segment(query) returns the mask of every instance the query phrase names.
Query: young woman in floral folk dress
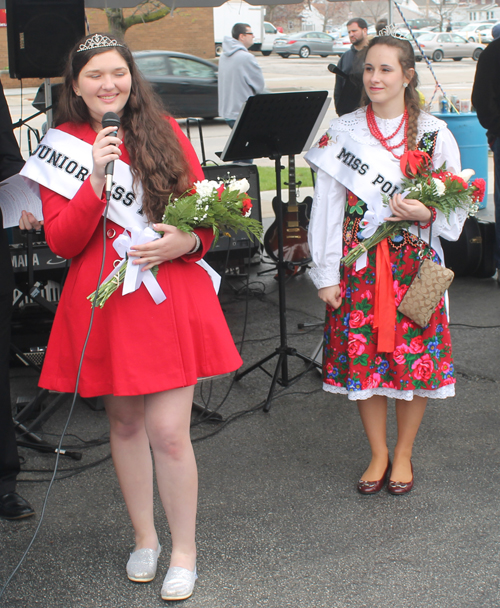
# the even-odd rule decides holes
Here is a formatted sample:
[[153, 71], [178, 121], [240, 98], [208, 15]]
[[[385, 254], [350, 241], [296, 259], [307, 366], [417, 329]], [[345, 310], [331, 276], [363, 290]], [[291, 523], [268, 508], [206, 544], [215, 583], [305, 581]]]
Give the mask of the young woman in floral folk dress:
[[[121, 288], [112, 294], [102, 310], [97, 307], [84, 357], [78, 390], [82, 397], [102, 396], [110, 423], [110, 441], [114, 464], [135, 534], [135, 548], [127, 564], [127, 576], [134, 582], [149, 582], [155, 577], [160, 547], [153, 515], [153, 454], [158, 488], [171, 532], [172, 550], [169, 569], [160, 594], [164, 600], [183, 600], [192, 593], [196, 577], [195, 529], [197, 500], [197, 469], [190, 438], [190, 419], [194, 386], [199, 378], [228, 373], [240, 367], [241, 360], [233, 342], [208, 273], [197, 263], [210, 248], [213, 237], [211, 229], [199, 229], [190, 234], [160, 223], [170, 193], [180, 195], [204, 175], [191, 146], [172, 117], [168, 119], [148, 84], [142, 79], [128, 47], [108, 35], [95, 34], [84, 39], [70, 54], [56, 119], [57, 129], [51, 129], [27, 166], [38, 163], [47, 243], [56, 254], [73, 259], [57, 312], [40, 381], [41, 386], [63, 392], [74, 392], [80, 359], [91, 315], [91, 304], [86, 297], [96, 289], [106, 240], [103, 278], [111, 272], [119, 256], [112, 245], [128, 226], [144, 228], [151, 224], [164, 237], [132, 248], [128, 254], [147, 270], [158, 264], [157, 282], [167, 299], [157, 305], [144, 285], [124, 296]], [[105, 166], [115, 160], [114, 182], [106, 230], [103, 235]], [[108, 111], [118, 114], [122, 123], [116, 135], [113, 127], [102, 128], [102, 118]]]
[[[437, 261], [443, 261], [438, 235], [453, 241], [459, 237], [466, 215], [465, 211], [452, 212], [449, 218], [416, 200], [403, 199], [399, 188], [407, 160], [418, 158], [417, 150], [428, 152], [436, 169], [446, 161], [448, 170], [460, 172], [460, 158], [457, 144], [444, 122], [420, 110], [413, 51], [409, 42], [388, 35], [372, 39], [367, 51], [363, 78], [367, 105], [332, 122], [330, 129], [308, 153], [306, 157], [318, 175], [309, 233], [311, 253], [316, 267], [310, 271], [319, 296], [327, 305], [323, 360], [324, 390], [347, 395], [350, 400], [356, 400], [373, 457], [357, 485], [360, 494], [371, 494], [379, 492], [389, 478], [388, 491], [394, 494], [404, 494], [413, 488], [412, 448], [429, 398], [439, 399], [453, 396], [455, 382], [450, 338], [444, 297], [440, 302], [427, 327], [421, 328], [398, 311], [397, 307], [416, 273], [420, 248]], [[359, 243], [359, 223], [370, 217], [371, 201], [379, 202], [383, 192], [392, 197], [386, 219], [414, 221], [404, 235], [385, 240], [351, 267], [343, 266], [339, 260]], [[395, 398], [398, 435], [391, 467], [386, 438], [387, 398]], [[432, 243], [428, 242], [432, 220]], [[422, 241], [417, 237], [420, 223]]]

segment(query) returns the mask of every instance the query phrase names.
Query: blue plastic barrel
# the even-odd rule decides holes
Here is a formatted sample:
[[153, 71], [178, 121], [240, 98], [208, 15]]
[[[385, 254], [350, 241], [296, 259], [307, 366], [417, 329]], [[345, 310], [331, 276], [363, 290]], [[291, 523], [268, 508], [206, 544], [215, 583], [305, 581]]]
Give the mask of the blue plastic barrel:
[[[486, 135], [486, 131], [479, 122], [475, 112], [457, 114], [455, 111], [448, 113], [434, 113], [434, 116], [445, 121], [456, 140], [460, 149], [462, 169], [472, 169], [476, 172], [474, 178], [483, 178], [488, 184], [488, 145]], [[479, 207], [485, 209], [487, 202], [487, 193]]]

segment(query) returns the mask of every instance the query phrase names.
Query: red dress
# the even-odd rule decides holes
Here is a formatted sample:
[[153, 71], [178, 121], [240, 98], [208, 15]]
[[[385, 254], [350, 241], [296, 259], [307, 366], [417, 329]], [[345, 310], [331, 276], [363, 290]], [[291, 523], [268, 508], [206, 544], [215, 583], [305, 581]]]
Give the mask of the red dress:
[[[239, 369], [242, 362], [229, 331], [210, 277], [196, 262], [204, 256], [214, 240], [210, 229], [198, 229], [202, 247], [198, 252], [159, 265], [157, 279], [167, 299], [157, 306], [143, 284], [133, 293], [123, 296], [121, 287], [110, 297], [102, 309], [96, 308], [91, 332], [85, 353], [78, 390], [81, 396], [88, 397], [112, 394], [117, 396], [147, 394], [196, 384], [198, 378], [220, 375]], [[104, 200], [97, 198], [88, 178], [71, 201], [41, 186], [41, 190], [47, 243], [54, 253], [72, 260], [53, 326], [40, 379], [40, 387], [63, 392], [74, 392], [81, 354], [91, 317], [91, 303], [86, 299], [96, 288], [102, 261]], [[122, 227], [108, 220], [104, 278], [113, 270], [113, 261], [119, 257], [113, 247], [113, 240], [124, 231]], [[203, 173], [193, 149], [175, 121], [170, 120], [191, 167], [194, 181], [203, 179]], [[60, 129], [90, 144], [94, 142], [96, 134], [88, 124], [80, 125], [65, 123]], [[130, 162], [126, 149], [122, 146], [121, 161]]]

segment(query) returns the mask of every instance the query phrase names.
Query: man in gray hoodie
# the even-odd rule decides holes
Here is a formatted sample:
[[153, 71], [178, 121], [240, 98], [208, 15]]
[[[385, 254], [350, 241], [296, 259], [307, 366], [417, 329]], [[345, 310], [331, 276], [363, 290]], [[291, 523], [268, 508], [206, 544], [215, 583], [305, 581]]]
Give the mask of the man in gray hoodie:
[[219, 61], [218, 80], [218, 99], [219, 115], [225, 119], [231, 129], [244, 103], [250, 96], [263, 93], [265, 88], [264, 77], [256, 59], [248, 50], [253, 44], [254, 35], [249, 24], [236, 23], [232, 29], [232, 37], [225, 36], [222, 47], [223, 51]]

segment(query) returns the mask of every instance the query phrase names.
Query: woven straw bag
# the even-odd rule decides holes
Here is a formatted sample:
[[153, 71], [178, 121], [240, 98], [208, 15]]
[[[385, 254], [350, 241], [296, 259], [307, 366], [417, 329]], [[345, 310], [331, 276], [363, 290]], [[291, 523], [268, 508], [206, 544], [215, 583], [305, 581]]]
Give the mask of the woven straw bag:
[[[421, 328], [427, 326], [431, 317], [446, 291], [452, 282], [454, 277], [453, 271], [436, 263], [426, 258], [420, 262], [419, 269], [403, 299], [398, 307], [399, 311], [419, 325]], [[431, 223], [429, 237], [429, 244], [432, 236], [432, 221]], [[419, 227], [419, 239], [420, 237], [420, 225]]]

